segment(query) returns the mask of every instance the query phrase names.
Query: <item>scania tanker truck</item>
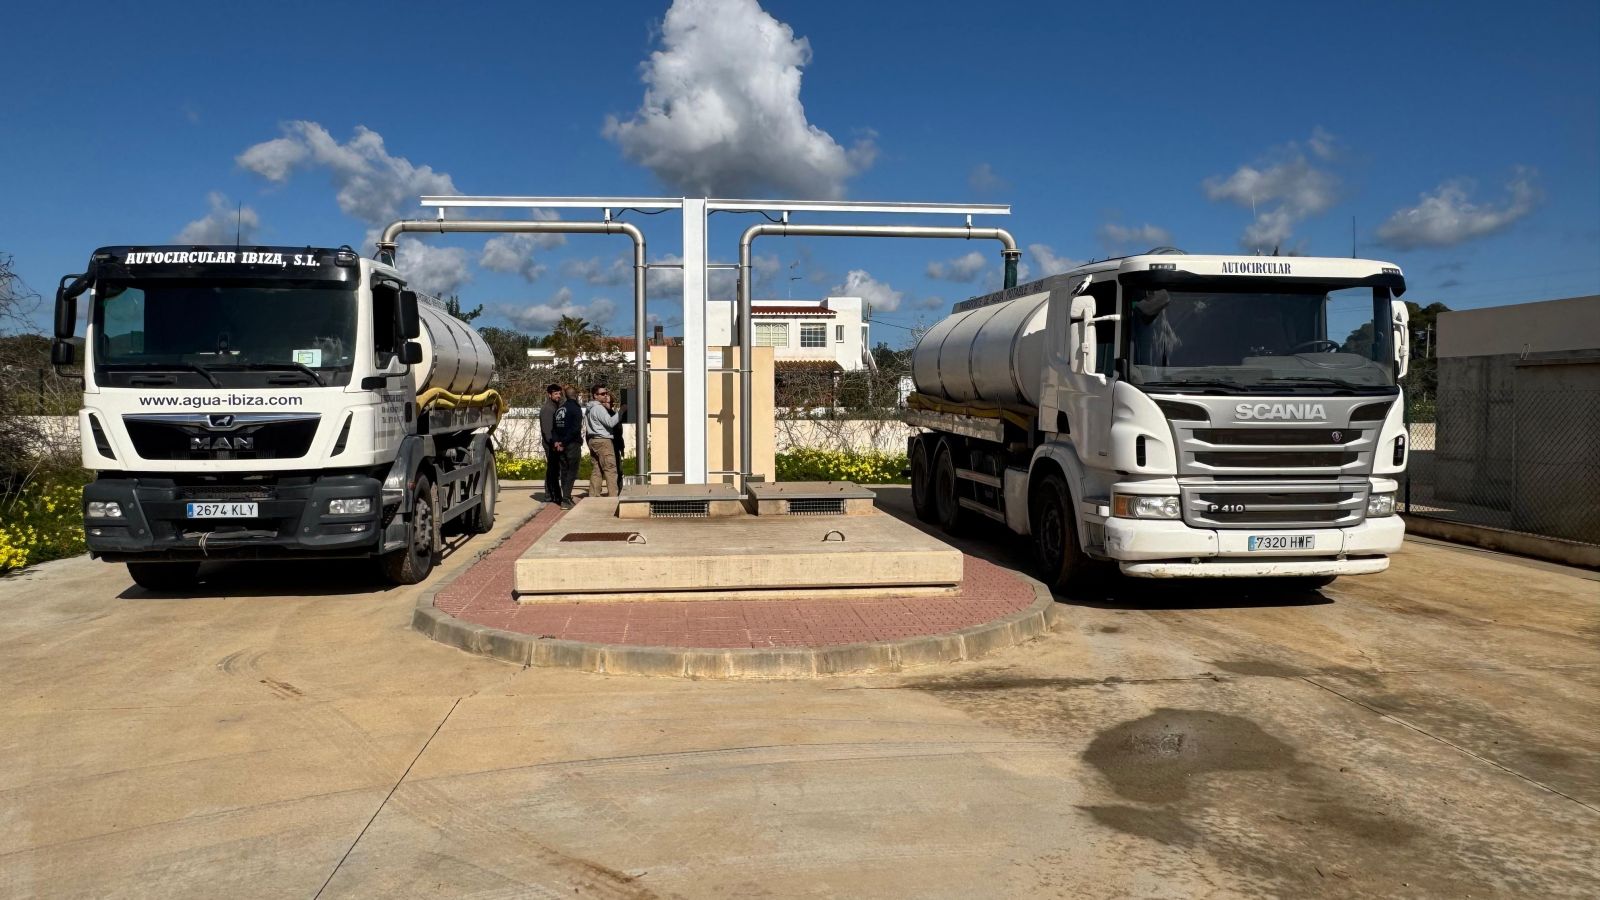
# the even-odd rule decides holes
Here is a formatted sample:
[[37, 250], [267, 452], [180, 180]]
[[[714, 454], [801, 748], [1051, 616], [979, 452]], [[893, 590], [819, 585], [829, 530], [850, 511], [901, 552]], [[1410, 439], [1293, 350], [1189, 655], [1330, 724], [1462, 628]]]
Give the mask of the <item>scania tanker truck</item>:
[[80, 297], [88, 297], [82, 364], [84, 396], [79, 418], [83, 465], [96, 475], [83, 494], [86, 541], [92, 557], [126, 563], [133, 580], [151, 590], [176, 590], [192, 584], [203, 560], [374, 556], [390, 581], [414, 584], [430, 574], [446, 531], [486, 532], [493, 523], [497, 489], [491, 436], [505, 408], [492, 389], [493, 355], [480, 336], [433, 299], [413, 292], [396, 268], [362, 257], [349, 248], [113, 246], [94, 251], [85, 273], [62, 278], [56, 297], [53, 360], [58, 369], [76, 364], [74, 335]]
[[1063, 588], [1090, 571], [1112, 567], [1135, 577], [1283, 577], [1323, 585], [1338, 576], [1382, 571], [1404, 538], [1394, 499], [1408, 451], [1399, 380], [1407, 370], [1408, 338], [1403, 272], [1391, 263], [1359, 259], [1190, 255], [1166, 248], [1142, 255], [1101, 261], [959, 304], [919, 340], [912, 355], [916, 392], [909, 397], [909, 422], [923, 430], [908, 442], [916, 514], [953, 531], [986, 519], [1029, 537], [1044, 580]]

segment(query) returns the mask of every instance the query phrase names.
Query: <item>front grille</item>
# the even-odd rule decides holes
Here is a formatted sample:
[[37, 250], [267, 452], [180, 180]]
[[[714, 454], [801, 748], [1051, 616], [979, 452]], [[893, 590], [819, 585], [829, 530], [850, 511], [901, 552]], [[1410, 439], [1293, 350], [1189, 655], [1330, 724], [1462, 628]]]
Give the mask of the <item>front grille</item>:
[[270, 486], [238, 484], [215, 484], [178, 487], [176, 491], [176, 499], [187, 501], [192, 500], [245, 501], [250, 500], [270, 500], [276, 498], [276, 491]]
[[824, 498], [796, 498], [787, 501], [787, 514], [803, 516], [808, 515], [843, 515], [845, 511], [845, 500], [837, 498], [830, 499]]
[[1368, 488], [1366, 482], [1353, 482], [1330, 485], [1261, 482], [1252, 485], [1232, 481], [1215, 484], [1191, 485], [1183, 487], [1184, 518], [1190, 524], [1206, 527], [1243, 528], [1263, 526], [1278, 527], [1345, 527], [1360, 523], [1365, 517]]
[[1195, 461], [1200, 464], [1220, 468], [1337, 468], [1356, 462], [1360, 457], [1360, 453], [1331, 451], [1202, 451], [1193, 453]]
[[649, 505], [651, 518], [705, 518], [709, 516], [709, 500], [650, 500]]
[[1203, 428], [1192, 431], [1195, 439], [1210, 445], [1261, 446], [1317, 446], [1350, 444], [1362, 438], [1362, 431], [1358, 429], [1305, 429], [1301, 428], [1279, 429]]
[[[194, 425], [136, 419], [129, 417], [123, 421], [137, 456], [149, 460], [248, 460], [301, 458], [308, 453], [318, 427], [318, 417], [243, 426], [231, 431], [216, 431]], [[197, 438], [207, 445], [202, 449], [193, 445]]]

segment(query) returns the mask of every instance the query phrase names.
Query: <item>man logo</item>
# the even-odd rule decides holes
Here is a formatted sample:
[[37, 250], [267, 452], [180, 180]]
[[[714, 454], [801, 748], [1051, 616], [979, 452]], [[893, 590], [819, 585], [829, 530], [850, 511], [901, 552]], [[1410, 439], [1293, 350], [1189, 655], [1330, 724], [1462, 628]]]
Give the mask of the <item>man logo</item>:
[[205, 436], [190, 437], [190, 450], [195, 451], [223, 451], [227, 450], [242, 451], [254, 451], [254, 437], [241, 435], [232, 437], [224, 436], [211, 437]]
[[231, 414], [210, 414], [208, 417], [209, 427], [216, 429], [220, 429], [231, 428], [234, 424], [235, 420], [235, 416]]

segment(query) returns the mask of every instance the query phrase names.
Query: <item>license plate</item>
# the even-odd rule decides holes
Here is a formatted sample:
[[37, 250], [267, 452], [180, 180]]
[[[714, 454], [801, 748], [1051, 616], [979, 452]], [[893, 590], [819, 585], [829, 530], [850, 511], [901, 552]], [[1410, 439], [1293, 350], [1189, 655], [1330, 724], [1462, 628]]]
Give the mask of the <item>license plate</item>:
[[1315, 535], [1251, 535], [1248, 539], [1247, 549], [1251, 551], [1266, 550], [1310, 550], [1315, 549]]
[[258, 504], [254, 502], [189, 502], [187, 506], [187, 517], [192, 519], [209, 518], [255, 518], [259, 516]]

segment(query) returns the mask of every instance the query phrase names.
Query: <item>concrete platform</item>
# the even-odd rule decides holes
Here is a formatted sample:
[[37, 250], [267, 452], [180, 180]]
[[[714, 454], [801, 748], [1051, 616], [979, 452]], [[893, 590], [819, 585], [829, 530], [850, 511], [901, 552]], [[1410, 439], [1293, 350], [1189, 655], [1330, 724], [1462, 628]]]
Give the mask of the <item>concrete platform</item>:
[[701, 516], [715, 518], [745, 515], [744, 497], [732, 485], [719, 483], [703, 485], [634, 485], [624, 487], [621, 495], [613, 504], [615, 516], [628, 519], [652, 518], [656, 516], [671, 517], [684, 517]]
[[[693, 518], [618, 518], [618, 501], [589, 497], [559, 519], [516, 562], [515, 593], [521, 603], [588, 601], [592, 602], [656, 600], [781, 598], [794, 592], [841, 591], [838, 596], [908, 596], [920, 593], [948, 593], [962, 581], [962, 554], [945, 543], [881, 512], [851, 516], [748, 516]], [[631, 506], [626, 491], [621, 499], [622, 510]]]
[[869, 489], [851, 482], [753, 482], [746, 487], [747, 508], [753, 515], [835, 515], [855, 516], [875, 514], [874, 495]]

